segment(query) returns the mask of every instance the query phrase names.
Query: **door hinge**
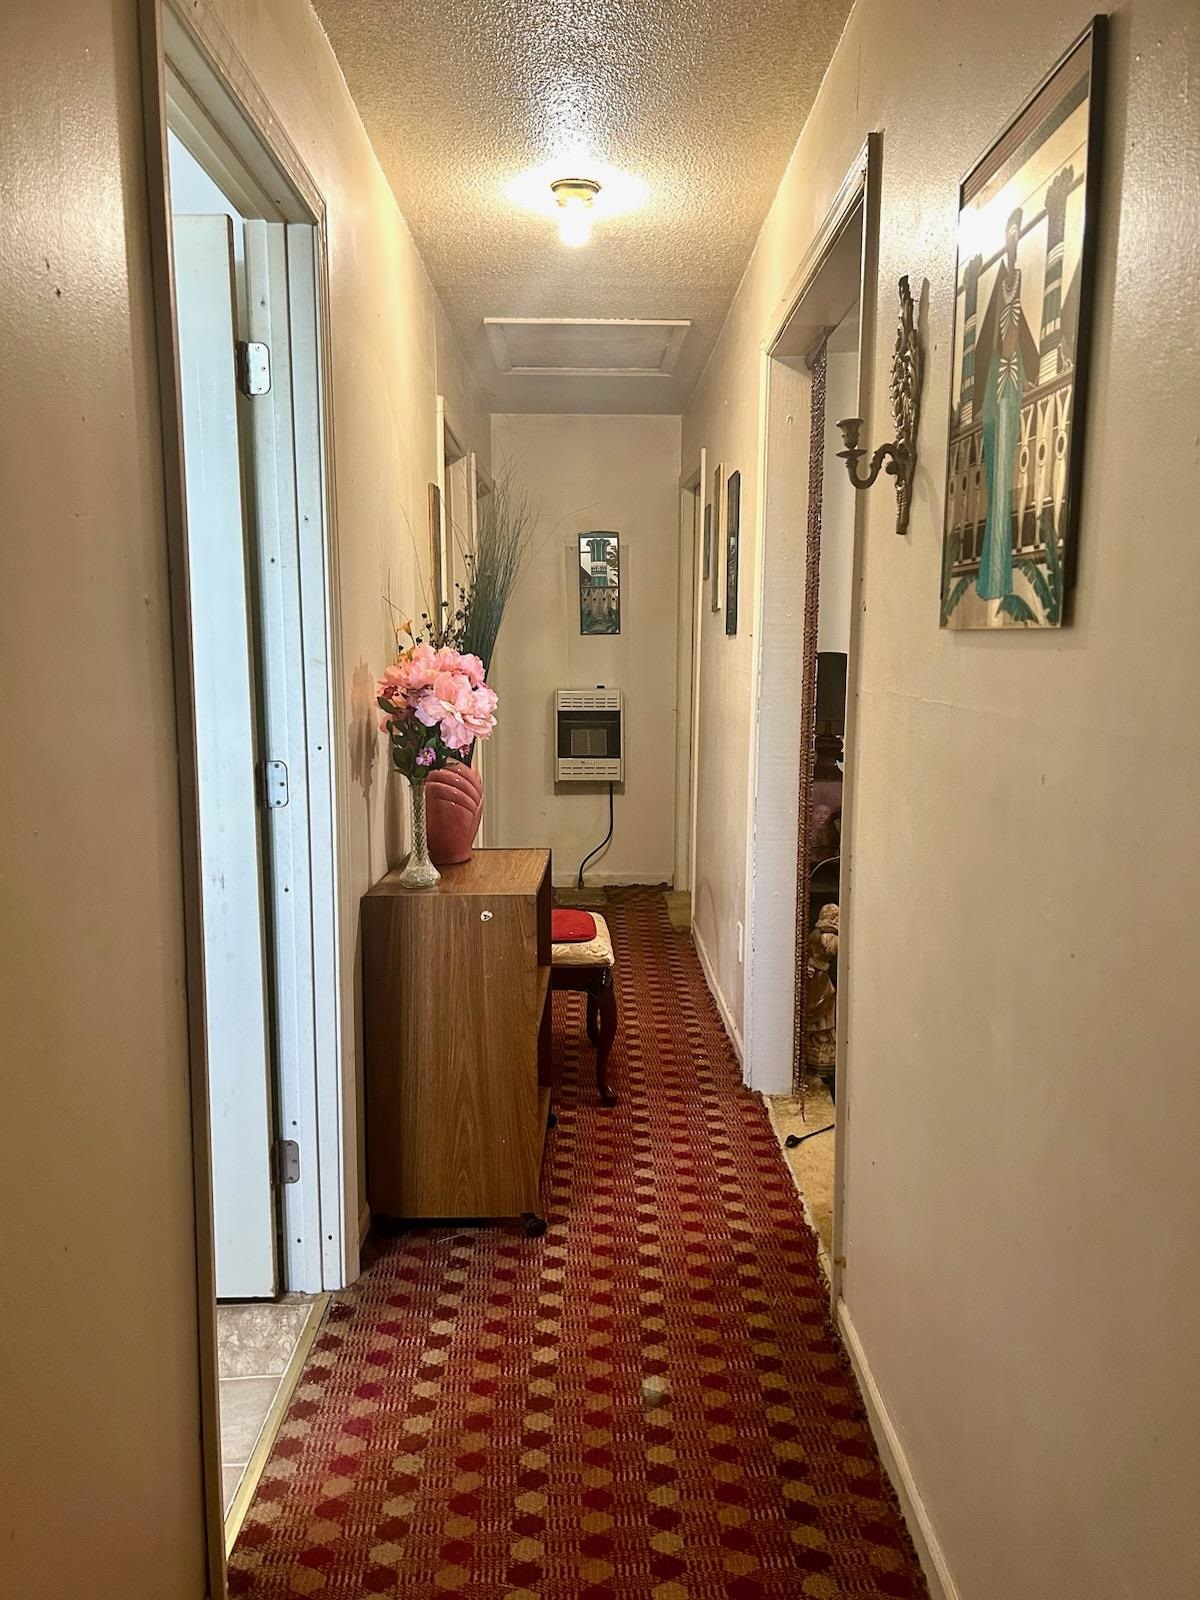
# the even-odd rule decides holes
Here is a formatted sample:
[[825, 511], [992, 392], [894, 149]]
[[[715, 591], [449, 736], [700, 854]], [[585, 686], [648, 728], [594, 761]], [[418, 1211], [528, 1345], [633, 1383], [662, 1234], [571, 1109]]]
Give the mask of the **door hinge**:
[[265, 343], [244, 340], [236, 342], [236, 369], [238, 386], [242, 393], [250, 397], [260, 396], [270, 392], [271, 385], [270, 349]]
[[258, 769], [258, 788], [261, 805], [268, 809], [285, 807], [289, 802], [288, 768], [284, 762], [277, 760], [270, 760], [259, 763]]
[[279, 1139], [273, 1144], [275, 1180], [278, 1185], [296, 1184], [300, 1178], [300, 1156], [299, 1145], [295, 1140]]

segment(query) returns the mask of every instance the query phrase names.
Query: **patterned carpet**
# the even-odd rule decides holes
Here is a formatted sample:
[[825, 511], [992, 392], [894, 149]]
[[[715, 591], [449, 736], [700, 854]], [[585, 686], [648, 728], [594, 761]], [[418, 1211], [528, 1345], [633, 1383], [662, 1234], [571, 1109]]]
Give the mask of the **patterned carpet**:
[[561, 1086], [542, 1179], [548, 1234], [526, 1241], [515, 1225], [418, 1229], [379, 1243], [360, 1282], [334, 1301], [230, 1562], [233, 1597], [465, 1596], [475, 1600], [736, 1600], [924, 1596], [926, 1591], [879, 1465], [846, 1362], [831, 1335], [814, 1242], [760, 1101], [745, 1090], [687, 936], [672, 930], [660, 892], [613, 891], [606, 911], [617, 949], [622, 1026], [610, 1069], [620, 1106], [598, 1107], [579, 997], [555, 997], [555, 1039]]

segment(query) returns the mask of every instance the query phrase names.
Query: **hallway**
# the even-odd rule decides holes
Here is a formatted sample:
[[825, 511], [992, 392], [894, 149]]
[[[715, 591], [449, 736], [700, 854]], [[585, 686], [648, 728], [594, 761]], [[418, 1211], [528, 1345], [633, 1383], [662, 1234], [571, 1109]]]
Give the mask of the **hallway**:
[[[1198, 0], [1009, 5], [866, 0], [146, 0], [0, 5], [1, 674], [7, 782], [0, 783], [0, 1411], [0, 1600], [887, 1600], [1198, 1600], [1200, 1185], [1196, 1180], [1200, 738], [1200, 144]], [[310, 1347], [250, 1339], [270, 1308], [301, 1305]], [[602, 906], [607, 928], [552, 912]]]
[[828, 1330], [828, 1293], [798, 1199], [759, 1098], [745, 1090], [688, 936], [673, 930], [661, 892], [611, 889], [605, 912], [616, 945], [623, 1020], [610, 1074], [621, 1100], [613, 1111], [597, 1106], [580, 1002], [571, 995], [555, 1002], [556, 1113], [542, 1181], [550, 1228], [542, 1241], [525, 1241], [515, 1226], [420, 1228], [380, 1242], [360, 1281], [335, 1298], [230, 1561], [230, 1594], [245, 1600], [397, 1594], [588, 1600], [902, 1597], [926, 1594], [898, 1513], [890, 1497], [846, 1362]]

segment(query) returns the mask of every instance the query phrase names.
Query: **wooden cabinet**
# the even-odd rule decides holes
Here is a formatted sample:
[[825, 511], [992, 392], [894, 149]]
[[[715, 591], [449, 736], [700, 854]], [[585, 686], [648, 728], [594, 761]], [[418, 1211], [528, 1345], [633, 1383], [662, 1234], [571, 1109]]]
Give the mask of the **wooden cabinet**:
[[469, 863], [442, 869], [441, 883], [429, 890], [401, 889], [398, 871], [387, 874], [362, 900], [362, 916], [368, 1197], [373, 1215], [401, 1218], [486, 1218], [537, 1214], [540, 1166], [549, 1109], [551, 913], [550, 853], [547, 849], [477, 850]]

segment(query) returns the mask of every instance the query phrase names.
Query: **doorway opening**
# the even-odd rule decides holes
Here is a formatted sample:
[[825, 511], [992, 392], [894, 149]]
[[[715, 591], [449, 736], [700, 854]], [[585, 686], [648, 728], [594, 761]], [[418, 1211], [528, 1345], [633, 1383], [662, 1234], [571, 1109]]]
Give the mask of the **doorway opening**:
[[679, 487], [679, 528], [677, 570], [677, 652], [675, 710], [675, 855], [672, 891], [668, 895], [668, 907], [675, 926], [690, 929], [696, 829], [701, 657], [701, 611], [706, 557], [711, 562], [711, 529], [705, 543], [706, 451], [702, 449], [692, 467], [681, 475]]
[[148, 147], [172, 557], [189, 967], [206, 1496], [212, 1593], [224, 1593], [224, 1562], [329, 1297], [353, 1276], [357, 1210], [346, 1203], [348, 1094], [343, 1072], [339, 890], [345, 879], [336, 805], [336, 753], [346, 742], [337, 712], [336, 567], [329, 486], [323, 203], [292, 150], [277, 158], [271, 119], [244, 107], [184, 18], [167, 5], [147, 7]]
[[838, 418], [867, 414], [870, 327], [864, 316], [874, 278], [878, 145], [872, 138], [851, 171], [776, 321], [763, 361], [764, 482], [760, 585], [757, 596], [758, 698], [754, 746], [754, 814], [750, 845], [746, 999], [746, 1064], [749, 1083], [770, 1097], [777, 1128], [792, 1144], [790, 1160], [821, 1244], [835, 1297], [840, 1285], [846, 1086], [844, 1003], [849, 976], [839, 933], [853, 876], [842, 834], [850, 803], [861, 556], [861, 505], [839, 458]]

